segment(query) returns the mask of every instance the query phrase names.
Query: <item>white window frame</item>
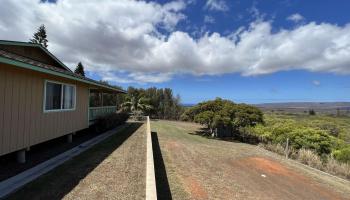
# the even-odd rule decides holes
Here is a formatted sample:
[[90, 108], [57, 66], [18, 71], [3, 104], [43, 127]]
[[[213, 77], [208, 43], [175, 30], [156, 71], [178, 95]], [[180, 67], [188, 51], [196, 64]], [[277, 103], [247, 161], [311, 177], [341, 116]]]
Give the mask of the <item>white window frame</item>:
[[[44, 85], [44, 92], [43, 109], [44, 113], [58, 112], [71, 111], [75, 111], [76, 109], [76, 102], [77, 96], [76, 89], [76, 85], [72, 84], [65, 83], [56, 81], [49, 80], [45, 80]], [[46, 89], [47, 83], [61, 84], [61, 104], [60, 109], [53, 109], [47, 110], [46, 107]], [[63, 109], [63, 91], [64, 85], [71, 86], [73, 87], [74, 93], [74, 104], [73, 108], [67, 109]]]

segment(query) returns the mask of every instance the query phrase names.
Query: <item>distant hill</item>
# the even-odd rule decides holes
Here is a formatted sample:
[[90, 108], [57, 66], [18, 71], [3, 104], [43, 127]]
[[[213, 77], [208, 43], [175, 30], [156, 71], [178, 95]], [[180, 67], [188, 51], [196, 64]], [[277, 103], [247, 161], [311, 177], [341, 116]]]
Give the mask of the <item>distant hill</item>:
[[255, 105], [259, 107], [270, 108], [343, 108], [345, 107], [350, 108], [350, 102], [288, 102], [284, 103], [269, 103], [257, 104]]
[[187, 107], [192, 107], [196, 105], [197, 104], [191, 104], [187, 103], [189, 104], [185, 103], [183, 104], [182, 105], [182, 106]]
[[287, 102], [283, 103], [271, 103], [255, 104], [255, 107], [256, 106], [263, 110], [267, 111], [272, 110], [276, 111], [297, 112], [304, 112], [308, 110], [312, 109], [319, 112], [333, 113], [337, 112], [337, 110], [343, 111], [350, 112], [350, 102]]

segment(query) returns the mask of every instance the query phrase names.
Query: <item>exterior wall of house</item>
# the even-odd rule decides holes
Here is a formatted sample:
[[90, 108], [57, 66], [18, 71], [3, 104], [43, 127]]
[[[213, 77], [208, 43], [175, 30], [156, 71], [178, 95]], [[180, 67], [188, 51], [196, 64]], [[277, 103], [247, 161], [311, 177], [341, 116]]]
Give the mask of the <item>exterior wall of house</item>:
[[[0, 155], [6, 154], [43, 142], [74, 132], [88, 127], [88, 119], [89, 85], [78, 82], [20, 68], [3, 64], [0, 63]], [[49, 112], [43, 113], [44, 89], [45, 80], [49, 80], [76, 85], [76, 109], [72, 111]]]

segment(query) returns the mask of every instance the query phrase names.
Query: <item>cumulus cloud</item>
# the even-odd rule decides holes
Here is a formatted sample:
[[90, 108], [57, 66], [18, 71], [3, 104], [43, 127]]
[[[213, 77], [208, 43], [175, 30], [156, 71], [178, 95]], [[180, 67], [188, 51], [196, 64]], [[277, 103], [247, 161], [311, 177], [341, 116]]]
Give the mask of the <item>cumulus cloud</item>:
[[296, 23], [304, 20], [304, 17], [298, 13], [294, 13], [296, 14], [293, 14], [287, 17], [287, 20], [292, 21]]
[[59, 57], [68, 66], [75, 67], [77, 62], [82, 61], [89, 72], [98, 74], [105, 80], [116, 82], [162, 82], [170, 80], [175, 74], [210, 75], [218, 75], [228, 73], [239, 73], [246, 76], [259, 75], [289, 70], [304, 70], [321, 72], [342, 73], [350, 74], [350, 24], [342, 26], [326, 23], [319, 23], [312, 22], [290, 29], [272, 30], [272, 21], [258, 20], [225, 36], [215, 32], [204, 34], [198, 38], [194, 38], [188, 33], [176, 30], [177, 23], [186, 18], [182, 12], [186, 5], [183, 1], [174, 1], [163, 5], [147, 1], [111, 0], [102, 1], [92, 0], [87, 3], [80, 0], [58, 0], [56, 4], [50, 3], [40, 3], [36, 0], [24, 0], [19, 3], [14, 0], [3, 0], [0, 9], [0, 39], [27, 41], [40, 24], [45, 24], [48, 32], [49, 50]]
[[225, 1], [223, 0], [207, 0], [207, 1], [204, 8], [209, 10], [218, 11], [228, 11], [229, 9], [229, 8]]

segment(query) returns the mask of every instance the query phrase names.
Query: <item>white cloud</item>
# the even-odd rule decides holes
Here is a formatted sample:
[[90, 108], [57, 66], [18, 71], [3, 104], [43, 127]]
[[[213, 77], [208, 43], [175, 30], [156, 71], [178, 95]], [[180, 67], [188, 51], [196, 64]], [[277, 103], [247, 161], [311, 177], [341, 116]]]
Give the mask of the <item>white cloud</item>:
[[314, 22], [303, 24], [290, 30], [281, 29], [272, 31], [271, 21], [256, 20], [247, 27], [241, 27], [228, 36], [223, 36], [218, 33], [204, 34], [195, 39], [185, 32], [176, 31], [176, 25], [187, 16], [181, 14], [186, 5], [181, 1], [177, 1], [162, 5], [153, 2], [121, 0], [116, 1], [110, 0], [102, 1], [92, 0], [87, 3], [79, 0], [59, 0], [57, 4], [47, 3], [40, 3], [36, 0], [24, 0], [19, 3], [14, 0], [3, 0], [0, 9], [0, 39], [17, 40], [27, 41], [40, 24], [44, 23], [47, 27], [49, 43], [49, 50], [56, 55], [69, 66], [74, 67], [80, 60], [90, 72], [99, 74], [105, 80], [117, 82], [162, 82], [170, 80], [175, 74], [210, 75], [218, 75], [228, 73], [239, 73], [246, 76], [258, 75], [290, 70], [303, 70], [319, 72], [350, 74], [350, 24], [342, 26], [326, 23], [318, 24]]
[[314, 80], [312, 81], [313, 85], [318, 86], [320, 86], [321, 82], [317, 80]]
[[206, 23], [210, 23], [208, 24], [212, 23], [215, 23], [215, 21], [214, 17], [213, 17], [209, 15], [205, 15], [204, 18], [204, 22]]
[[229, 9], [229, 8], [225, 1], [223, 0], [207, 0], [206, 4], [204, 8], [209, 10], [220, 11], [228, 11]]
[[296, 23], [300, 21], [303, 21], [304, 19], [304, 17], [298, 13], [294, 13], [296, 14], [293, 14], [288, 17], [287, 16], [287, 20], [292, 21]]
[[137, 72], [126, 74], [119, 75], [110, 71], [107, 72], [103, 72], [99, 75], [102, 75], [104, 81], [114, 82], [123, 83], [131, 83], [135, 82], [140, 83], [150, 83], [148, 82], [155, 83], [159, 83], [171, 80], [172, 74], [168, 73], [141, 73]]

